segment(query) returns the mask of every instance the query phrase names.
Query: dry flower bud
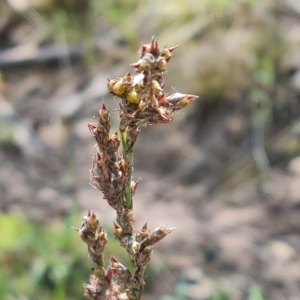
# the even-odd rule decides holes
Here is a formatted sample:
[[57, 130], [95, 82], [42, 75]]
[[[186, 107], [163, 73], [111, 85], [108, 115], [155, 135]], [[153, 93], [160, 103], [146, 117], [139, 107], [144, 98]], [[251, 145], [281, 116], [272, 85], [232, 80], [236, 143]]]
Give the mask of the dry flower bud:
[[107, 88], [108, 86], [109, 91], [111, 91], [112, 93], [113, 87], [117, 81], [118, 80], [113, 79], [115, 80], [108, 79]]
[[115, 262], [114, 262], [112, 263], [111, 264], [111, 268], [118, 269], [119, 269], [119, 263]]
[[145, 71], [147, 68], [147, 63], [145, 61], [141, 60], [140, 60], [137, 62], [130, 65], [135, 68], [136, 68], [136, 71], [139, 72]]
[[101, 288], [100, 290], [101, 285], [100, 280], [94, 275], [93, 274], [90, 278], [90, 284], [84, 284], [85, 294], [85, 295], [90, 297], [93, 299], [98, 299], [95, 297], [100, 297], [101, 295]]
[[99, 220], [97, 218], [96, 214], [94, 212], [90, 212], [90, 210], [88, 211], [87, 220], [90, 225], [92, 229], [92, 230], [96, 230], [99, 224]]
[[136, 241], [141, 242], [145, 239], [149, 237], [150, 236], [150, 232], [147, 227], [147, 223], [145, 223], [141, 230], [136, 230]]
[[140, 266], [147, 266], [147, 265], [149, 262], [151, 258], [152, 250], [152, 248], [150, 247], [146, 247], [141, 251], [140, 251], [138, 256], [137, 259], [137, 264]]
[[143, 231], [148, 231], [148, 223], [147, 222], [143, 225], [142, 230]]
[[168, 234], [175, 229], [175, 227], [173, 228], [167, 228], [164, 226], [160, 226], [162, 227], [159, 227], [153, 230], [152, 235], [159, 236], [164, 236]]
[[110, 123], [110, 115], [107, 108], [106, 107], [104, 103], [102, 103], [102, 105], [99, 111], [98, 112], [99, 117], [100, 119], [100, 123], [103, 124], [103, 122], [108, 123]]
[[98, 125], [98, 123], [89, 123], [87, 124], [89, 129], [93, 134], [97, 129]]
[[168, 110], [165, 108], [161, 106], [161, 107], [158, 108], [158, 110], [161, 120], [165, 123], [167, 123], [171, 121], [172, 119], [170, 115]]
[[130, 219], [133, 215], [134, 213], [133, 209], [126, 209], [125, 212], [126, 216]]
[[109, 148], [111, 151], [116, 152], [118, 149], [120, 144], [120, 140], [118, 136], [118, 133], [116, 132], [112, 134], [109, 138], [109, 146], [110, 144]]
[[154, 94], [155, 95], [157, 96], [161, 94], [163, 91], [161, 87], [157, 81], [156, 80], [152, 80], [152, 90]]
[[150, 46], [150, 44], [145, 44], [147, 45], [142, 45], [140, 52], [140, 58], [144, 56], [146, 52], [149, 52]]
[[111, 256], [109, 260], [110, 262], [111, 267], [114, 268], [119, 269], [123, 271], [124, 270], [126, 270], [126, 267], [122, 264], [113, 256]]
[[133, 196], [135, 194], [138, 184], [139, 180], [135, 181], [137, 182], [133, 181], [131, 183], [131, 189]]
[[130, 73], [128, 73], [130, 72], [126, 73], [124, 77], [122, 79], [124, 84], [125, 83], [126, 84], [127, 83], [128, 84], [129, 83], [130, 84], [132, 79]]
[[147, 103], [145, 99], [142, 99], [139, 103], [138, 108], [140, 112], [144, 112], [147, 108], [148, 104], [147, 106]]
[[133, 253], [138, 253], [140, 249], [140, 243], [136, 242], [138, 241], [133, 241], [132, 246]]
[[97, 151], [95, 154], [95, 161], [98, 163], [102, 161], [102, 157], [100, 153]]
[[96, 233], [96, 238], [100, 239], [107, 242], [108, 238], [107, 239], [107, 235], [102, 226], [101, 226]]
[[128, 168], [124, 159], [122, 158], [120, 158], [118, 162], [119, 167], [122, 172], [123, 173], [124, 173], [128, 171]]
[[153, 37], [152, 36], [151, 42], [150, 44], [146, 44], [142, 45], [141, 51], [140, 53], [140, 57], [142, 57], [147, 53], [151, 53], [155, 56], [159, 55], [158, 54], [159, 49], [158, 46], [157, 40]]
[[170, 106], [176, 110], [176, 109], [180, 109], [186, 106], [199, 97], [195, 95], [194, 95], [178, 93], [174, 93], [174, 94], [167, 96], [165, 99], [166, 104], [170, 105]]
[[168, 48], [164, 48], [161, 53], [162, 54], [160, 54], [163, 58], [168, 59], [170, 58], [172, 54], [170, 50]]
[[117, 236], [119, 240], [120, 239], [124, 237], [125, 237], [126, 234], [124, 232], [122, 228], [123, 227], [121, 227], [115, 223], [114, 224], [114, 231], [116, 238]]
[[[161, 55], [161, 56], [165, 58], [168, 63], [171, 58], [172, 54], [172, 53], [174, 50], [180, 46], [180, 44], [178, 45], [176, 45], [172, 47], [166, 48], [163, 49]], [[165, 51], [166, 50], [168, 51]]]

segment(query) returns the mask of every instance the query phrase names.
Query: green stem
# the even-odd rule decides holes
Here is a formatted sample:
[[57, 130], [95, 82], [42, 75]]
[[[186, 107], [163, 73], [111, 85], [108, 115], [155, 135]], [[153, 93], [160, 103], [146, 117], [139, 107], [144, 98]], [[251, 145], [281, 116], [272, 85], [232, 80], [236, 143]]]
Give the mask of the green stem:
[[131, 258], [130, 259], [130, 254], [129, 256], [128, 269], [132, 274], [135, 268], [135, 265]]
[[123, 151], [124, 156], [127, 150], [126, 134], [125, 132], [121, 131], [120, 132], [121, 140]]
[[[128, 167], [129, 167], [127, 175], [127, 185], [125, 189], [126, 208], [129, 209], [132, 207], [132, 198], [131, 187], [132, 167], [132, 163], [133, 155], [132, 153], [128, 153], [128, 145], [126, 137], [126, 132], [124, 131], [120, 131], [121, 140], [123, 151], [123, 155], [126, 163], [130, 162]], [[129, 254], [129, 263], [128, 268], [130, 272], [134, 272], [135, 266]]]
[[128, 172], [128, 180], [125, 192], [126, 204], [126, 208], [128, 209], [132, 208], [132, 199], [131, 186], [131, 182], [132, 172], [130, 167], [130, 170]]
[[98, 262], [96, 263], [100, 266], [104, 267], [104, 257], [102, 253], [101, 256], [100, 255]]
[[127, 182], [127, 184], [125, 190], [126, 208], [129, 209], [132, 207], [132, 200], [131, 185], [132, 171], [132, 167], [133, 153], [129, 153], [128, 148], [129, 148], [128, 145], [126, 137], [126, 132], [124, 132], [120, 131], [121, 141], [123, 150], [123, 154], [125, 161], [128, 165]]

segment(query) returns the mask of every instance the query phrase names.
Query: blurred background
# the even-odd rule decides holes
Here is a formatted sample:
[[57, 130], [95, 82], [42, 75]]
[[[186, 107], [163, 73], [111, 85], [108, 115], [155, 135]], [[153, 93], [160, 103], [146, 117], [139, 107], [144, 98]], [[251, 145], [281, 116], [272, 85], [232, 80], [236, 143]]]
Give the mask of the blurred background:
[[83, 282], [87, 282], [92, 264], [88, 258], [86, 248], [71, 226], [80, 227], [82, 217], [89, 208], [96, 211], [110, 236], [106, 258], [112, 254], [126, 263], [126, 258], [111, 234], [114, 214], [100, 193], [89, 185], [89, 170], [91, 166], [94, 142], [85, 123], [93, 121], [102, 101], [109, 107], [116, 131], [118, 122], [117, 101], [106, 90], [107, 79], [122, 76], [131, 69], [129, 65], [137, 60], [137, 52], [142, 43], [148, 43], [154, 34], [160, 46], [182, 44], [174, 53], [166, 75], [166, 90], [199, 95], [199, 99], [186, 109], [179, 112], [171, 124], [142, 128], [136, 147], [134, 178], [141, 178], [135, 199], [135, 224], [138, 229], [147, 221], [151, 229], [164, 225], [178, 228], [156, 247], [146, 277], [145, 300], [264, 300], [300, 299], [300, 51], [300, 2], [291, 0], [185, 0], [111, 1], [41, 0], [0, 0], [0, 282], [0, 298], [5, 300], [42, 299], [83, 299]]

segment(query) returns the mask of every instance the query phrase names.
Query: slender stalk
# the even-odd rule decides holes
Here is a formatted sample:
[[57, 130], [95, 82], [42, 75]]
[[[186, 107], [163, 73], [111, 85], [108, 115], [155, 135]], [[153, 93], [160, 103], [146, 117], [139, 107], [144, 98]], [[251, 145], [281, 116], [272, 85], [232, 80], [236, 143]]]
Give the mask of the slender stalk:
[[126, 208], [129, 209], [132, 207], [132, 194], [131, 190], [132, 172], [133, 156], [133, 152], [130, 152], [129, 150], [129, 146], [126, 137], [126, 132], [122, 132], [120, 129], [121, 143], [122, 143], [123, 155], [125, 161], [128, 165], [127, 166], [128, 170], [127, 171], [127, 181], [125, 191]]

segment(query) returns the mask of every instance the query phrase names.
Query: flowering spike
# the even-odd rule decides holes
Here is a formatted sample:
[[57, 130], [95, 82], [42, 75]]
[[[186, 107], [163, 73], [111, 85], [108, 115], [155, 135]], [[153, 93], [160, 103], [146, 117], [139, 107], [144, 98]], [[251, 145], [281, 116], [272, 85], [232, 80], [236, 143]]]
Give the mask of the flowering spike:
[[[142, 45], [138, 61], [130, 65], [136, 70], [132, 76], [128, 71], [123, 77], [107, 80], [107, 89], [120, 100], [119, 115], [120, 113], [119, 134], [117, 132], [110, 134], [111, 118], [108, 110], [103, 102], [98, 113], [99, 119], [97, 123], [88, 123], [88, 127], [96, 142], [95, 152], [91, 171], [90, 169], [91, 184], [102, 192], [106, 201], [115, 210], [117, 215], [114, 223], [114, 234], [116, 239], [129, 255], [129, 264], [127, 270], [115, 257], [111, 256], [108, 267], [104, 268], [104, 258], [103, 253], [107, 240], [107, 235], [94, 212], [90, 210], [84, 218], [80, 228], [75, 228], [81, 238], [88, 246], [88, 252], [95, 264], [89, 284], [84, 285], [86, 295], [93, 299], [121, 299], [140, 300], [144, 286], [144, 271], [151, 258], [153, 246], [175, 229], [162, 226], [150, 231], [146, 222], [140, 231], [133, 228], [133, 198], [139, 182], [132, 179], [133, 165], [133, 151], [141, 126], [159, 123], [167, 123], [171, 121], [176, 111], [193, 102], [198, 96], [188, 94], [176, 93], [168, 96], [164, 91], [164, 76], [173, 52], [179, 45], [159, 49], [156, 38], [152, 37], [150, 43]], [[122, 151], [118, 150], [122, 143]]]

